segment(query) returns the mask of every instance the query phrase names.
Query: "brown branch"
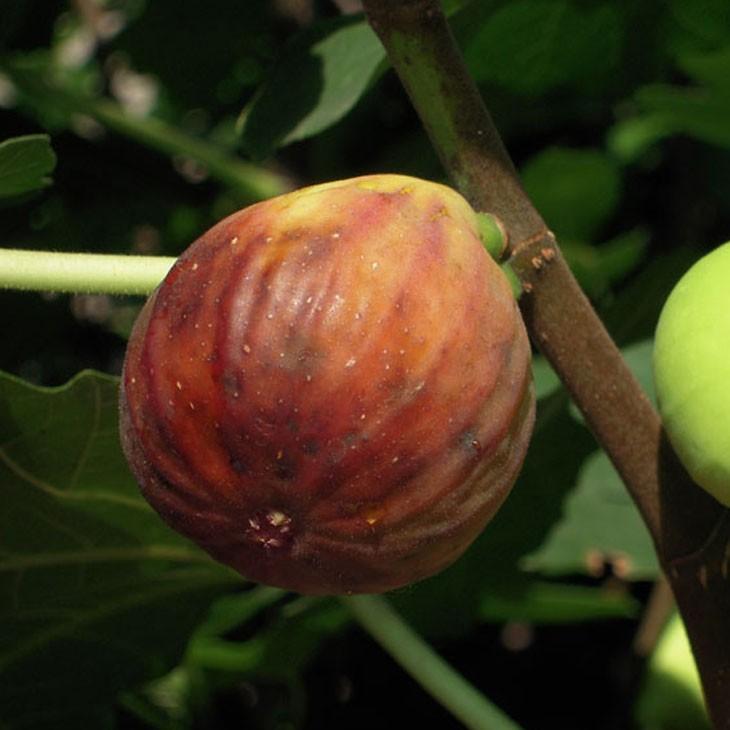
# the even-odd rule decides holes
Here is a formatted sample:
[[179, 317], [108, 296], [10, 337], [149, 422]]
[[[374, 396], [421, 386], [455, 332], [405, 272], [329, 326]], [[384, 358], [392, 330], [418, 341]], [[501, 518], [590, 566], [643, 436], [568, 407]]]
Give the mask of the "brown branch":
[[499, 216], [511, 237], [511, 264], [523, 284], [522, 312], [534, 342], [548, 358], [620, 474], [646, 522], [682, 613], [698, 664], [710, 713], [717, 728], [730, 728], [730, 513], [693, 484], [668, 446], [658, 416], [571, 273], [554, 240], [520, 184], [518, 175], [477, 89], [469, 75], [437, 0], [364, 0], [368, 20], [381, 39], [443, 163], [458, 188], [476, 208]]

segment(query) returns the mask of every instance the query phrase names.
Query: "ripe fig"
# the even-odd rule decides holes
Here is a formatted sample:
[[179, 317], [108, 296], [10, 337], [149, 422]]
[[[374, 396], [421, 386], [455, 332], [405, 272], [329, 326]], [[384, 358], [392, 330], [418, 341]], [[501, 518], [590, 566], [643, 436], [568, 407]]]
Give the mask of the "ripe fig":
[[522, 464], [535, 418], [529, 342], [507, 278], [481, 246], [475, 213], [460, 195], [441, 185], [403, 176], [378, 175], [313, 186], [248, 207], [217, 224], [184, 252], [140, 313], [127, 348], [121, 395], [121, 431], [124, 451], [146, 498], [169, 524], [249, 579], [310, 594], [386, 591], [426, 577], [448, 566], [465, 550], [504, 501]]
[[659, 408], [668, 437], [679, 458], [696, 483], [705, 489], [724, 505], [730, 507], [730, 241], [708, 254], [694, 264], [673, 289], [662, 310], [656, 331], [654, 347], [654, 375]]

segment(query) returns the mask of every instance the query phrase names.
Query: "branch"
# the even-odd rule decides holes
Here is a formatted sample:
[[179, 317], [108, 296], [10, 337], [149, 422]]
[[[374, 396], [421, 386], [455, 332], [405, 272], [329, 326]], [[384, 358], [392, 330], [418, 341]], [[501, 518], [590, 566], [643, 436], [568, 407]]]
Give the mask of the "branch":
[[624, 481], [648, 527], [679, 604], [698, 663], [711, 716], [717, 728], [730, 728], [730, 523], [729, 512], [693, 484], [667, 444], [659, 418], [567, 266], [553, 237], [523, 190], [514, 167], [458, 49], [437, 0], [363, 0], [368, 19], [384, 45], [448, 173], [475, 208], [498, 215], [509, 234], [511, 263], [526, 293], [521, 299], [523, 315], [534, 342], [550, 361]]

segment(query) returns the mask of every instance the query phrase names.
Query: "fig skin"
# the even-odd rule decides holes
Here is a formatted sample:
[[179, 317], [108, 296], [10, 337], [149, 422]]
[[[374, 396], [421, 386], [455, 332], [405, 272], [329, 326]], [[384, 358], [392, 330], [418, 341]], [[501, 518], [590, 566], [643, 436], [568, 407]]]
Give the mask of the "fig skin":
[[508, 281], [480, 244], [475, 213], [461, 196], [447, 187], [404, 176], [376, 175], [310, 187], [248, 207], [226, 218], [190, 245], [143, 308], [130, 337], [122, 379], [120, 419], [123, 449], [145, 497], [172, 527], [251, 580], [308, 594], [379, 593], [428, 577], [452, 563], [478, 535], [506, 498], [524, 459], [534, 421], [529, 342]]

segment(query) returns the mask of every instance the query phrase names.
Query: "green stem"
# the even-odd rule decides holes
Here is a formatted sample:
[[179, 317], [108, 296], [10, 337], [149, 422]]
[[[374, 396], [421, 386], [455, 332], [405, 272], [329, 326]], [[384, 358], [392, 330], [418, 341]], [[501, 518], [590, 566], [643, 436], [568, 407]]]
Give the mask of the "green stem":
[[348, 607], [356, 619], [381, 646], [430, 694], [468, 728], [475, 730], [519, 730], [519, 726], [494, 705], [441, 658], [393, 609], [385, 599], [379, 596], [362, 595], [358, 596], [341, 597], [341, 601]]
[[21, 61], [0, 59], [0, 69], [9, 76], [19, 93], [21, 100], [33, 106], [45, 106], [52, 105], [70, 115], [77, 114], [89, 116], [108, 129], [118, 133], [166, 155], [190, 158], [201, 164], [212, 177], [241, 193], [244, 198], [254, 201], [267, 199], [291, 190], [290, 182], [277, 173], [233, 157], [228, 151], [205, 140], [187, 134], [157, 118], [151, 117], [134, 117], [126, 113], [122, 107], [107, 99], [96, 98], [68, 89], [59, 81], [51, 78], [50, 73], [43, 75], [34, 69], [26, 68]]
[[73, 293], [148, 294], [159, 284], [176, 259], [168, 257], [48, 252], [11, 249], [0, 249], [0, 288]]
[[193, 159], [204, 166], [209, 174], [221, 182], [239, 191], [247, 198], [254, 200], [262, 200], [282, 194], [290, 189], [290, 185], [279, 175], [257, 166], [234, 158], [223, 150], [205, 141], [186, 134], [158, 119], [150, 117], [138, 118], [129, 116], [116, 104], [107, 100], [75, 99], [78, 108], [106, 127], [167, 155], [181, 155]]

